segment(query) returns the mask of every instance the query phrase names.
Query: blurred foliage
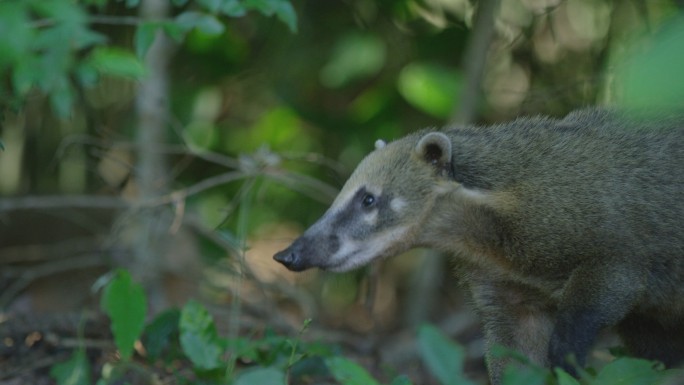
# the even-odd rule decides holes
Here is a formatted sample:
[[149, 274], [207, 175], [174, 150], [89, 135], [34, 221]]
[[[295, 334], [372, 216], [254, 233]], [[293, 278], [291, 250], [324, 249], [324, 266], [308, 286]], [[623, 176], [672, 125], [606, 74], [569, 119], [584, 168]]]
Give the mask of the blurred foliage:
[[[134, 358], [140, 362], [159, 363], [175, 368], [175, 383], [258, 385], [312, 384], [324, 382], [344, 385], [381, 385], [362, 365], [340, 355], [335, 346], [318, 343], [304, 343], [301, 338], [308, 328], [310, 320], [305, 321], [295, 339], [268, 332], [259, 337], [227, 339], [217, 333], [213, 318], [201, 303], [190, 300], [180, 312], [173, 310], [162, 313], [148, 325], [138, 351], [146, 353]], [[608, 364], [595, 374], [584, 372], [579, 381], [558, 368], [553, 376], [551, 370], [536, 366], [514, 352], [501, 352], [520, 361], [520, 365], [512, 365], [507, 368], [502, 385], [556, 384], [561, 385], [655, 385], [672, 383], [672, 379], [681, 379], [684, 374], [681, 370], [664, 370], [662, 366], [646, 360], [627, 358], [619, 358]], [[431, 325], [422, 325], [417, 333], [422, 360], [441, 385], [470, 385], [474, 383], [462, 374], [461, 368], [465, 357], [463, 347], [453, 343], [443, 332]], [[77, 349], [67, 361], [54, 365], [51, 372], [59, 385], [78, 385], [90, 383], [90, 366], [83, 349]], [[103, 301], [122, 303], [138, 297], [145, 303], [144, 293], [138, 292], [132, 296], [125, 291], [113, 290], [113, 286], [125, 285], [129, 275], [124, 271], [119, 271], [116, 278], [109, 283], [103, 294]], [[131, 366], [126, 359], [107, 370], [97, 381], [98, 385], [121, 383], [131, 371], [146, 372], [145, 366]], [[139, 338], [141, 331], [136, 321], [121, 323], [119, 327], [130, 330], [115, 329], [116, 320], [112, 318], [112, 329], [115, 334], [124, 332]], [[413, 383], [405, 376], [399, 375], [390, 381], [389, 385], [409, 385]], [[190, 372], [177, 369], [188, 362], [194, 369]], [[151, 371], [141, 378], [154, 378]], [[119, 349], [128, 347], [116, 340]], [[182, 365], [177, 360], [185, 361]]]
[[679, 16], [659, 27], [654, 35], [635, 44], [622, 62], [618, 63], [618, 68], [616, 72], [616, 83], [623, 88], [622, 96], [620, 100], [621, 104], [631, 108], [650, 109], [659, 109], [675, 107], [681, 107], [684, 99], [684, 83], [679, 81], [672, 81], [679, 78], [684, 67], [684, 50], [681, 45], [684, 40], [684, 16]]
[[[141, 0], [0, 0], [0, 171], [0, 196], [7, 199], [24, 195], [84, 194], [90, 197], [115, 197], [140, 203], [135, 179], [139, 149], [132, 142], [141, 128], [136, 120], [137, 87], [152, 74], [144, 63], [157, 36], [167, 36], [174, 49], [173, 60], [169, 63], [170, 101], [166, 140], [157, 147], [169, 162], [169, 192], [152, 203], [168, 206], [169, 232], [177, 242], [168, 247], [168, 272], [193, 280], [192, 262], [201, 260], [230, 274], [196, 282], [215, 299], [236, 298], [235, 272], [245, 263], [270, 284], [283, 282], [283, 277], [259, 270], [255, 261], [270, 261], [274, 245], [287, 241], [320, 216], [345, 178], [378, 138], [391, 140], [418, 128], [448, 124], [463, 94], [468, 75], [463, 68], [478, 2], [462, 0], [172, 0], [169, 17], [155, 21], [137, 16]], [[496, 122], [523, 114], [561, 115], [582, 105], [615, 104], [639, 107], [681, 104], [683, 94], [679, 74], [684, 65], [682, 20], [675, 1], [561, 0], [502, 0], [482, 80], [483, 98], [476, 101], [478, 122]], [[182, 310], [160, 313], [141, 333], [150, 360], [170, 367], [177, 358], [192, 366], [192, 376], [217, 382], [231, 368], [218, 358], [231, 354], [242, 359], [234, 375], [237, 383], [270, 382], [311, 374], [308, 368], [326, 366], [326, 374], [342, 384], [374, 377], [352, 361], [338, 356], [335, 347], [301, 343], [276, 334], [229, 340], [218, 333], [208, 312], [198, 302], [188, 302]], [[87, 234], [107, 239], [106, 263], [117, 266], [126, 260], [131, 234], [141, 229], [104, 213], [45, 211], [33, 221], [2, 220], [20, 228], [14, 233], [0, 230], [0, 239], [7, 244], [44, 244]], [[141, 332], [141, 293], [123, 273], [117, 273], [101, 303], [113, 323], [115, 343], [123, 356], [136, 355], [131, 346]], [[356, 305], [363, 292], [361, 274], [318, 281], [302, 278], [317, 302], [336, 305], [333, 324], [369, 331], [381, 322], [362, 319], [342, 307]], [[444, 382], [458, 368], [443, 361], [445, 353], [460, 357], [462, 351], [430, 328], [419, 331], [422, 359], [436, 377]], [[67, 362], [54, 366], [51, 374], [61, 384], [70, 379], [88, 383], [88, 359], [80, 349]], [[385, 288], [385, 312], [394, 309], [413, 264], [387, 278], [398, 287]], [[507, 372], [507, 384], [545, 382], [550, 372], [527, 365], [528, 372]], [[401, 324], [401, 314], [375, 315], [387, 327]], [[642, 363], [634, 366], [647, 376], [662, 372]], [[292, 319], [305, 319], [309, 310], [303, 305]], [[393, 376], [392, 384], [410, 384], [405, 376]], [[558, 374], [558, 383], [575, 385], [572, 378]], [[354, 378], [334, 376], [340, 366]], [[145, 208], [135, 207], [127, 216], [141, 216]], [[609, 384], [600, 376], [582, 383]], [[134, 303], [115, 301], [128, 292]], [[67, 218], [60, 226], [44, 218]]]

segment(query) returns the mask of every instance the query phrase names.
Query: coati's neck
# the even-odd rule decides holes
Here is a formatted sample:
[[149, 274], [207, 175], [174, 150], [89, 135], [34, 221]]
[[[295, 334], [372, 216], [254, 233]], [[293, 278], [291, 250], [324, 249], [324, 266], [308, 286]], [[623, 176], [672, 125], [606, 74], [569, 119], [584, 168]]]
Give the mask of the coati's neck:
[[504, 237], [507, 232], [504, 221], [494, 207], [504, 205], [505, 200], [487, 191], [470, 189], [454, 183], [451, 190], [443, 194], [433, 203], [434, 207], [429, 211], [432, 215], [424, 220], [425, 226], [419, 238], [421, 246], [423, 246], [458, 255], [476, 262], [491, 264], [491, 260], [505, 268], [510, 268], [510, 260], [506, 258]]

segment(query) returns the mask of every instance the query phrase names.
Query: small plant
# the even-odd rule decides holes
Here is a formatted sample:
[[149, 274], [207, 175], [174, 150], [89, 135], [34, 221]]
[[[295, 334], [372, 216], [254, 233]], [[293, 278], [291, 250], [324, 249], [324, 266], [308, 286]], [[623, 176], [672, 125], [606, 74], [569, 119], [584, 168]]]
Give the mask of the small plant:
[[[212, 316], [201, 303], [191, 300], [181, 309], [166, 310], [145, 326], [146, 298], [141, 286], [134, 282], [126, 270], [117, 270], [103, 291], [101, 302], [102, 310], [109, 316], [115, 345], [121, 358], [119, 362], [105, 364], [97, 384], [102, 385], [125, 382], [130, 372], [144, 373], [148, 378], [153, 378], [159, 367], [174, 375], [177, 384], [285, 385], [292, 384], [314, 384], [319, 379], [343, 385], [382, 385], [365, 368], [348, 358], [341, 356], [336, 348], [328, 344], [303, 342], [302, 337], [312, 321], [306, 319], [295, 338], [279, 335], [269, 330], [259, 336], [226, 338], [219, 335]], [[661, 365], [645, 360], [620, 356], [597, 372], [583, 371], [579, 380], [559, 369], [553, 371], [537, 366], [518, 353], [501, 348], [496, 354], [508, 356], [516, 363], [505, 370], [503, 385], [646, 385], [673, 384], [684, 378], [684, 370], [664, 370]], [[419, 352], [424, 365], [441, 385], [476, 385], [463, 374], [464, 348], [454, 343], [436, 327], [424, 324], [417, 332]], [[77, 348], [68, 360], [53, 366], [50, 373], [59, 385], [81, 385], [92, 384], [92, 367], [82, 345]], [[387, 385], [413, 385], [408, 377], [400, 374]], [[139, 342], [142, 354], [134, 355]], [[187, 370], [178, 370], [179, 365]]]

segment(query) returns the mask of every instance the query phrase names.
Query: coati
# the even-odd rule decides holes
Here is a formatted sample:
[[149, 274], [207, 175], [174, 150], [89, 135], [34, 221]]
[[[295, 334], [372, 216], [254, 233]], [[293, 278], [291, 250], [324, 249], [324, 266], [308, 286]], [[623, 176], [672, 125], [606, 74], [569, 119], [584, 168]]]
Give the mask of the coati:
[[287, 248], [273, 258], [295, 272], [314, 267], [337, 272], [350, 270], [382, 257], [392, 256], [414, 247], [429, 247], [457, 255], [457, 275], [471, 294], [476, 310], [483, 322], [487, 349], [486, 359], [491, 382], [499, 385], [506, 361], [491, 354], [491, 347], [497, 344], [519, 351], [541, 365], [574, 371], [572, 362], [582, 365], [600, 329], [614, 327], [632, 354], [672, 365], [684, 361], [684, 112], [656, 118], [606, 109], [579, 109], [562, 119], [533, 117], [487, 127], [457, 126], [438, 131], [421, 131], [378, 147], [360, 163], [326, 213]]

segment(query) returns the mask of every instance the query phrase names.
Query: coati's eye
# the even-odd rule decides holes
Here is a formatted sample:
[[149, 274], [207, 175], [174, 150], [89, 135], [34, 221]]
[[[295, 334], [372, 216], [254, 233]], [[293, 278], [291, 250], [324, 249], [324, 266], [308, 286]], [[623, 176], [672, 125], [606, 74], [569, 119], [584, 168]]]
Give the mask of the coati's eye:
[[376, 197], [371, 194], [367, 193], [362, 197], [362, 204], [364, 208], [369, 208], [375, 205], [376, 201]]

